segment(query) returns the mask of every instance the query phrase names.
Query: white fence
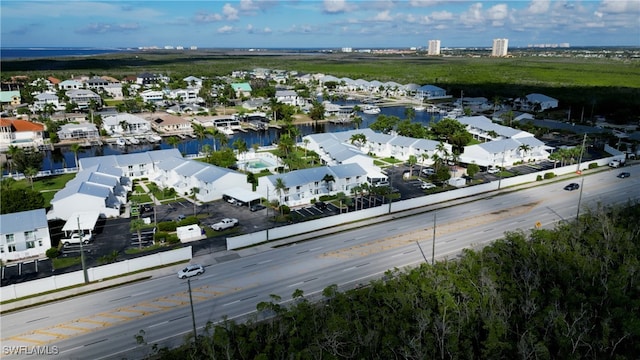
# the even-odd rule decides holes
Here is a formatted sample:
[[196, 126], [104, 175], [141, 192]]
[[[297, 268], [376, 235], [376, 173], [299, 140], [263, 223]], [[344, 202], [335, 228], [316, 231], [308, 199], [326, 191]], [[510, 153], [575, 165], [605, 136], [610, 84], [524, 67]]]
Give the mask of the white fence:
[[[503, 188], [537, 181], [538, 176], [544, 177], [545, 173], [553, 173], [557, 176], [575, 173], [578, 169], [578, 163], [533, 173], [506, 178], [488, 183], [472, 186], [457, 189], [391, 203], [391, 208], [387, 205], [346, 213], [339, 216], [331, 216], [320, 219], [274, 228], [264, 231], [227, 238], [227, 251], [278, 239], [286, 238], [291, 236], [337, 226], [342, 224], [366, 219], [390, 213], [394, 213], [479, 194], [496, 190]], [[606, 166], [613, 157], [595, 160], [581, 163], [579, 168], [583, 171], [588, 169], [589, 164], [595, 163], [599, 166]]]
[[[192, 258], [192, 249], [190, 246], [174, 250], [159, 253], [87, 269], [88, 278], [90, 282], [99, 281], [104, 279], [158, 266], [189, 260]], [[40, 293], [61, 289], [66, 287], [78, 285], [84, 283], [84, 279], [83, 270], [75, 272], [52, 276], [23, 283], [9, 285], [2, 287], [0, 299], [2, 302], [29, 296]]]

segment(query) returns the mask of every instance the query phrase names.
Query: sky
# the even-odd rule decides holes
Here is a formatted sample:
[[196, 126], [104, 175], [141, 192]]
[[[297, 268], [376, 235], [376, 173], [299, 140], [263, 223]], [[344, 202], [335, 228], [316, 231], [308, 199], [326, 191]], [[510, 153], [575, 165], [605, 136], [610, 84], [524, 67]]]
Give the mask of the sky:
[[640, 46], [640, 0], [592, 0], [588, 1], [548, 0], [493, 1], [393, 0], [309, 0], [174, 1], [80, 1], [57, 0], [53, 1], [2, 0], [0, 9], [1, 47], [70, 47], [123, 48], [177, 46], [207, 48], [338, 48], [349, 47], [353, 49], [427, 47], [429, 40], [441, 40], [441, 47], [491, 47], [493, 38], [508, 38], [510, 47], [525, 47], [531, 44], [553, 44], [568, 43], [572, 46]]

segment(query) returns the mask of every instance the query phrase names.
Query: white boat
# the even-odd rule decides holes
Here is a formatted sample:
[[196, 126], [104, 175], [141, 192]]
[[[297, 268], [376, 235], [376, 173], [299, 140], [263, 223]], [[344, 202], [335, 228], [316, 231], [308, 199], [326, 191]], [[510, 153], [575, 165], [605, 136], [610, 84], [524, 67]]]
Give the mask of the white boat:
[[135, 145], [139, 144], [139, 140], [134, 137], [127, 137], [126, 139], [130, 144]]
[[365, 105], [363, 108], [363, 113], [368, 114], [379, 114], [380, 112], [381, 111], [379, 107], [372, 105]]
[[126, 142], [124, 138], [120, 137], [119, 136], [116, 140], [116, 145], [121, 146], [125, 146], [126, 144]]
[[156, 143], [161, 141], [163, 139], [160, 136], [152, 134], [150, 134], [146, 136], [148, 142], [152, 143]]
[[426, 108], [425, 107], [420, 105], [421, 106], [415, 106], [412, 108], [416, 111], [425, 111]]

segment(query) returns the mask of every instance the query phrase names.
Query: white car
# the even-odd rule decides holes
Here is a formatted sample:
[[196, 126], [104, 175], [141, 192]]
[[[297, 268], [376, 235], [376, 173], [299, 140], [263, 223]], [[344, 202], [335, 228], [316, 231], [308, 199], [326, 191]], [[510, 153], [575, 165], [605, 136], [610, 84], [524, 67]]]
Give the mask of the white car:
[[432, 168], [426, 168], [422, 169], [422, 174], [425, 175], [429, 176], [435, 174], [435, 170]]
[[205, 270], [203, 266], [199, 264], [191, 264], [193, 265], [189, 265], [177, 273], [178, 277], [178, 278], [183, 279], [190, 277], [199, 275], [205, 272]]
[[487, 173], [491, 174], [495, 174], [501, 171], [500, 170], [500, 169], [496, 167], [492, 167], [487, 169]]
[[422, 182], [421, 187], [421, 189], [425, 189], [426, 190], [436, 188], [436, 185], [432, 184], [434, 183], [426, 182]]
[[212, 229], [216, 231], [221, 231], [230, 228], [232, 228], [238, 225], [238, 219], [234, 218], [225, 218], [220, 221], [212, 225], [211, 226]]
[[73, 233], [69, 238], [65, 238], [61, 240], [63, 246], [67, 246], [71, 244], [88, 244], [92, 239], [92, 235], [88, 234], [83, 234]]

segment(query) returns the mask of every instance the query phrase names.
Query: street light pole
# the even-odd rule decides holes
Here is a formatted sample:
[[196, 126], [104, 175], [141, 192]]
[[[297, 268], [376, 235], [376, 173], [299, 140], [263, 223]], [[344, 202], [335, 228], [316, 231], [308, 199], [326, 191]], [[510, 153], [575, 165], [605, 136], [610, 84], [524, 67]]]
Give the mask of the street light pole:
[[81, 262], [82, 267], [83, 271], [84, 281], [85, 283], [89, 283], [89, 281], [86, 267], [85, 260], [83, 245], [84, 240], [82, 234], [83, 236], [83, 233], [81, 229], [80, 224], [79, 215], [77, 218], [78, 232], [78, 234], [80, 242]]
[[581, 179], [580, 190], [577, 209], [576, 217], [576, 221], [579, 222], [579, 218], [581, 202], [582, 195], [583, 191], [584, 177], [581, 170], [580, 170], [583, 154], [585, 147], [586, 139], [587, 135], [585, 132], [583, 139], [580, 155], [577, 167], [576, 173], [580, 175]]
[[432, 267], [435, 263], [435, 250], [436, 232], [436, 213], [434, 210], [434, 220], [433, 233], [432, 252]]

